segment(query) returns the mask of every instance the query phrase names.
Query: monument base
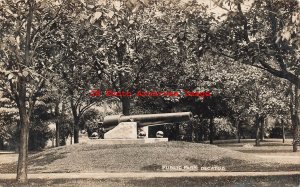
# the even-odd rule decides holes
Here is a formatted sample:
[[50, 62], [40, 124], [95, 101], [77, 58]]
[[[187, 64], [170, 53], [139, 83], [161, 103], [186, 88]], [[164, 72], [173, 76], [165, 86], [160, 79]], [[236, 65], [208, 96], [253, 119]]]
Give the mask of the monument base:
[[111, 130], [105, 133], [104, 135], [104, 139], [137, 139], [137, 123], [135, 122], [121, 122], [115, 127]]
[[138, 144], [151, 143], [164, 142], [168, 142], [168, 138], [146, 138], [144, 139], [94, 139], [88, 142], [88, 144]]

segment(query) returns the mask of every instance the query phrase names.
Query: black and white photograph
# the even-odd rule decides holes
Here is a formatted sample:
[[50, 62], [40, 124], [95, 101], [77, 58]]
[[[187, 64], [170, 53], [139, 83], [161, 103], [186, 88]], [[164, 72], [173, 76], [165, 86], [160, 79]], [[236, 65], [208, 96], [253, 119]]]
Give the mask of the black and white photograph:
[[0, 187], [37, 187], [41, 186], [80, 187], [91, 186], [110, 187], [300, 187], [300, 137], [299, 133], [300, 119], [300, 0], [0, 0]]

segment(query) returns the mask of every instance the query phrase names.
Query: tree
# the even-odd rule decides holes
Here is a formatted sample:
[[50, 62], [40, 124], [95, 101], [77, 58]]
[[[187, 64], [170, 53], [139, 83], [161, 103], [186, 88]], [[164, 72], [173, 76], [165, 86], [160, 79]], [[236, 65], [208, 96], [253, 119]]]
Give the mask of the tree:
[[[190, 53], [194, 54], [198, 53], [199, 43], [194, 38], [205, 38], [205, 35], [198, 35], [203, 30], [208, 30], [205, 11], [205, 7], [194, 3], [180, 3], [180, 1], [173, 1], [166, 0], [162, 1], [146, 1], [140, 2], [129, 1], [125, 2], [115, 1], [110, 1], [101, 7], [98, 2], [92, 5], [97, 12], [94, 12], [91, 20], [92, 28], [98, 32], [98, 58], [101, 63], [94, 67], [99, 71], [104, 74], [109, 86], [116, 90], [120, 90], [136, 92], [139, 90], [176, 89], [181, 86], [173, 86], [178, 83], [177, 78], [183, 78], [185, 64], [188, 64], [187, 60], [196, 60], [195, 58], [189, 59], [185, 57]], [[123, 106], [123, 113], [127, 115], [130, 113], [130, 102], [132, 101], [130, 97], [119, 97]], [[203, 27], [202, 30], [197, 31], [193, 24], [198, 22], [197, 27]], [[197, 33], [197, 37], [192, 34]], [[186, 29], [177, 29], [181, 27]]]
[[[8, 80], [10, 88], [7, 89], [7, 84], [2, 84], [3, 87], [10, 91], [11, 97], [17, 104], [19, 112], [21, 128], [20, 138], [19, 153], [17, 177], [18, 181], [23, 182], [27, 182], [27, 168], [28, 146], [28, 140], [30, 120], [31, 115], [34, 105], [34, 101], [32, 96], [35, 90], [31, 91], [29, 99], [29, 108], [26, 107], [26, 98], [28, 79], [27, 77], [28, 73], [23, 66], [29, 67], [32, 61], [30, 51], [31, 47], [31, 35], [34, 7], [34, 2], [27, 1], [26, 4], [16, 4], [22, 7], [15, 7], [11, 4], [2, 5], [3, 15], [1, 15], [2, 19], [5, 18], [1, 23], [2, 28], [7, 28], [12, 23], [18, 23], [13, 25], [13, 29], [7, 29], [8, 32], [3, 32], [1, 39], [2, 43], [4, 40], [9, 41], [8, 45], [4, 46], [1, 51], [2, 60], [1, 65], [4, 70], [8, 70], [5, 78]], [[22, 17], [20, 9], [23, 8], [28, 15], [27, 18]], [[23, 24], [27, 24], [24, 30], [23, 28]], [[38, 86], [34, 89], [39, 89]], [[42, 84], [42, 81], [38, 82]], [[34, 87], [37, 84], [33, 84]]]
[[[223, 1], [216, 1], [217, 4], [228, 11], [225, 19], [219, 22], [216, 27], [212, 27], [212, 42], [213, 44], [212, 51], [232, 59], [240, 63], [244, 63], [265, 71], [276, 77], [282, 78], [287, 80], [296, 87], [295, 90], [299, 89], [300, 83], [299, 74], [300, 70], [299, 61], [299, 27], [300, 23], [299, 18], [299, 8], [297, 0], [284, 1], [280, 0], [253, 1], [249, 8], [244, 8], [244, 1], [221, 0]], [[297, 107], [299, 101], [296, 99], [293, 104], [295, 108], [293, 116], [294, 138], [298, 137], [298, 133], [299, 121], [299, 116]], [[229, 11], [224, 4], [228, 2], [231, 8]], [[294, 146], [294, 151], [296, 151], [297, 146]]]
[[48, 51], [47, 38], [56, 31], [53, 28], [55, 21], [64, 8], [60, 1], [41, 1], [29, 0], [27, 1], [19, 1], [16, 3], [12, 1], [1, 1], [0, 6], [1, 12], [0, 17], [1, 33], [0, 37], [1, 45], [0, 50], [1, 88], [9, 94], [10, 99], [16, 103], [19, 112], [20, 120], [20, 131], [19, 154], [17, 173], [17, 180], [20, 182], [27, 182], [28, 141], [29, 131], [32, 113], [36, 102], [38, 98], [38, 93], [43, 88], [46, 78], [46, 73], [49, 69], [52, 62], [49, 58], [52, 54]]
[[[62, 100], [67, 100], [69, 104], [64, 107], [69, 107], [73, 116], [74, 132], [74, 143], [79, 143], [79, 126], [82, 115], [91, 107], [101, 100], [102, 97], [91, 97], [89, 91], [92, 90], [98, 90], [101, 83], [98, 75], [98, 71], [94, 68], [93, 64], [100, 63], [97, 59], [97, 52], [93, 49], [97, 42], [94, 37], [97, 37], [88, 29], [90, 28], [83, 25], [85, 23], [78, 20], [73, 20], [70, 18], [61, 18], [59, 23], [56, 24], [60, 31], [59, 36], [53, 41], [54, 45], [53, 47], [57, 52], [58, 59], [57, 60], [61, 62], [54, 66], [53, 69], [55, 73], [59, 78], [55, 82], [55, 78], [52, 82], [63, 96]], [[69, 21], [65, 20], [69, 19]]]

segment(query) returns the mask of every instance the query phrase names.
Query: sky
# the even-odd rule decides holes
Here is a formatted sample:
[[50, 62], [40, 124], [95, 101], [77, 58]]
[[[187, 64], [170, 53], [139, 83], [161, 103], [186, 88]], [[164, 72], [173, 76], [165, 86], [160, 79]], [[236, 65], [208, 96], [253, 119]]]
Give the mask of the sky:
[[[227, 12], [227, 11], [221, 8], [214, 3], [215, 2], [219, 0], [196, 0], [199, 2], [197, 3], [202, 3], [209, 6], [208, 11], [215, 13], [216, 16], [219, 16]], [[244, 11], [252, 5], [250, 4], [254, 1], [252, 0], [244, 0], [244, 3], [242, 5], [242, 10], [244, 10]], [[180, 0], [183, 2], [188, 2], [192, 0], [190, 0]], [[230, 9], [228, 8], [230, 7], [225, 5], [225, 8]]]

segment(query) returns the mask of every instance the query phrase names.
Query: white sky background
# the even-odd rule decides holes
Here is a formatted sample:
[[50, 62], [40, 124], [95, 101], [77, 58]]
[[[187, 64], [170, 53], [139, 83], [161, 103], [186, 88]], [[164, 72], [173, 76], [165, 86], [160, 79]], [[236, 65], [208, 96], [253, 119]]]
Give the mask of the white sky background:
[[[216, 16], [220, 16], [225, 13], [227, 12], [227, 11], [221, 8], [213, 2], [215, 2], [218, 0], [197, 0], [198, 2], [198, 3], [207, 5], [209, 6], [208, 11], [215, 13]], [[249, 8], [250, 8], [251, 4], [252, 4], [253, 0], [244, 0], [244, 3], [242, 5], [242, 10], [245, 11]], [[224, 3], [224, 8], [225, 8], [229, 10], [230, 8], [229, 6]], [[180, 0], [184, 3], [191, 1], [192, 0]]]

